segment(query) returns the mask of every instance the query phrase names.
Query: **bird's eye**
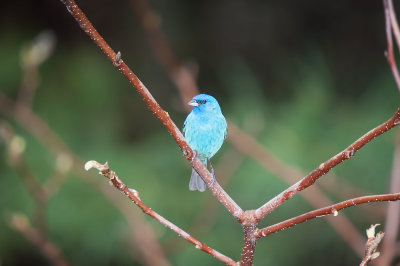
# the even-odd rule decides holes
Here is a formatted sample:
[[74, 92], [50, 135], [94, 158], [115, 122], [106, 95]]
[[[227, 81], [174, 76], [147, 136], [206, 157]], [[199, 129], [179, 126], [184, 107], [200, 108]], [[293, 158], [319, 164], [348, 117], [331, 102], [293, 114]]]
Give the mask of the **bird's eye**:
[[208, 100], [201, 100], [200, 102], [201, 104], [205, 104], [207, 101]]

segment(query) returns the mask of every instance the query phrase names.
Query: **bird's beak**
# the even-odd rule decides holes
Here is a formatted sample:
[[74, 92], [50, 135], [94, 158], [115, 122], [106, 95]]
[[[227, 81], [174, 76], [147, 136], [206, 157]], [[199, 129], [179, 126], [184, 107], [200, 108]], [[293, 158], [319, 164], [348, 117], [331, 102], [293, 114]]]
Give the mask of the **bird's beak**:
[[189, 105], [196, 107], [199, 106], [198, 102], [196, 100], [192, 99], [192, 100], [188, 102], [188, 106]]

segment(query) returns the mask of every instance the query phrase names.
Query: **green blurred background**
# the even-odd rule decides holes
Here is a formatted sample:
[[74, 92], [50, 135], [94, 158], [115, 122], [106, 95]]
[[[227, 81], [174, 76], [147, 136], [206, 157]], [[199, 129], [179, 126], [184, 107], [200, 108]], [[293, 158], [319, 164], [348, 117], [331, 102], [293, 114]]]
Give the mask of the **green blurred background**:
[[[384, 55], [386, 44], [382, 1], [203, 1], [199, 2], [175, 0], [149, 2], [161, 20], [161, 26], [177, 57], [194, 71], [200, 89], [218, 99], [225, 115], [286, 163], [307, 173], [344, 148], [364, 133], [389, 118], [395, 111], [399, 102], [399, 95]], [[85, 160], [107, 161], [128, 186], [138, 190], [144, 202], [166, 218], [217, 250], [239, 261], [243, 235], [239, 225], [209, 193], [188, 192], [190, 166], [169, 134], [147, 108], [137, 93], [78, 26], [61, 2], [54, 0], [37, 1], [2, 1], [0, 23], [0, 90], [11, 99], [17, 99], [23, 76], [21, 53], [42, 30], [52, 30], [56, 39], [53, 54], [39, 67], [39, 81], [32, 108], [77, 156]], [[45, 213], [48, 236], [71, 265], [145, 265], [137, 243], [131, 244], [130, 226], [122, 214], [96, 189], [69, 170], [62, 186], [49, 201]], [[122, 52], [123, 59], [130, 66], [180, 128], [186, 115], [177, 90], [155, 58], [129, 0], [119, 2], [102, 0], [78, 2], [97, 29], [114, 49]], [[259, 240], [255, 255], [255, 265], [357, 265], [361, 260], [327, 223], [322, 217]], [[50, 263], [21, 234], [10, 228], [9, 219], [14, 213], [22, 213], [34, 224], [35, 205], [18, 172], [10, 162], [6, 141], [0, 141], [0, 265], [46, 265]], [[388, 191], [397, 128], [372, 141], [353, 158], [336, 167], [333, 172], [348, 183], [369, 193], [384, 193]], [[233, 156], [236, 169], [225, 189], [243, 209], [255, 209], [288, 186], [249, 158], [243, 156], [227, 142], [213, 160], [216, 167]], [[42, 185], [57, 172], [56, 161], [47, 148], [11, 117], [0, 112], [0, 122], [23, 139], [26, 144], [23, 156], [37, 181]], [[143, 217], [153, 230], [171, 265], [222, 265], [216, 259], [198, 250], [149, 217]], [[343, 211], [362, 234], [371, 223], [384, 223], [384, 215], [376, 210], [386, 207], [386, 203], [374, 203], [366, 210], [356, 207]], [[305, 212], [313, 208], [298, 194], [261, 222], [264, 226]], [[144, 215], [121, 194], [113, 193], [125, 201], [135, 217]], [[108, 183], [93, 170], [84, 175], [98, 183]], [[205, 203], [217, 210], [215, 214], [198, 216]], [[327, 191], [327, 196], [334, 202], [346, 199]]]

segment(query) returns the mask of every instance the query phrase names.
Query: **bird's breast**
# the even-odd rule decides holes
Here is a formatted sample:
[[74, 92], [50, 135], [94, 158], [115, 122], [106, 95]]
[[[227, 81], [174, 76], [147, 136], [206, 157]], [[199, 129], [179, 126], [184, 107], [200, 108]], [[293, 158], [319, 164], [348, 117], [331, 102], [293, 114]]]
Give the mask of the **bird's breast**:
[[199, 158], [211, 158], [220, 148], [224, 140], [226, 129], [226, 123], [225, 119], [221, 114], [216, 116], [198, 116], [188, 117], [185, 127], [185, 137], [189, 145], [192, 149], [197, 151]]

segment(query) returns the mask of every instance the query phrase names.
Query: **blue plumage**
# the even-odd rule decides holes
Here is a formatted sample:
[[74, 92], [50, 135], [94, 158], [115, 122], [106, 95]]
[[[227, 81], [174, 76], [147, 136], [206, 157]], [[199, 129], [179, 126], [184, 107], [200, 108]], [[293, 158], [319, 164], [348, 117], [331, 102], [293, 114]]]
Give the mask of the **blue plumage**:
[[[210, 95], [204, 94], [199, 94], [192, 99], [188, 104], [193, 106], [193, 110], [187, 117], [184, 123], [183, 132], [185, 138], [192, 150], [196, 151], [196, 155], [203, 163], [206, 167], [210, 158], [219, 150], [222, 145], [227, 133], [227, 124], [216, 99]], [[202, 192], [206, 190], [206, 184], [193, 168], [191, 178], [189, 185], [189, 190], [198, 190]]]

